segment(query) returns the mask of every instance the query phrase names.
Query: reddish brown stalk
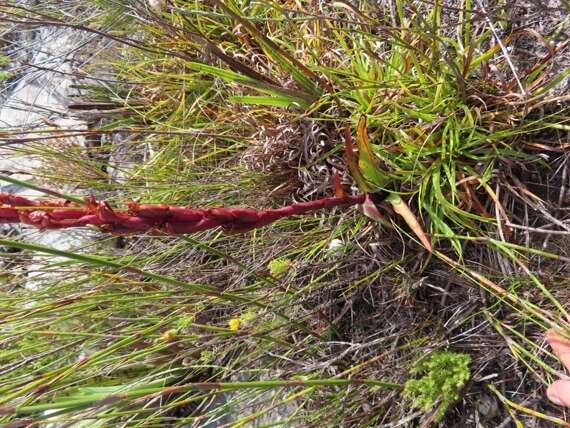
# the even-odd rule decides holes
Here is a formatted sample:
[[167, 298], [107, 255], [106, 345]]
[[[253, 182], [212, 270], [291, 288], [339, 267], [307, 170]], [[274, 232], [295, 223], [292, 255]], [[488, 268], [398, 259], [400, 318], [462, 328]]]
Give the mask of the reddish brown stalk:
[[[132, 201], [127, 204], [128, 209], [123, 211], [114, 210], [107, 202], [97, 201], [93, 198], [87, 198], [85, 205], [59, 200], [45, 200], [37, 201], [7, 193], [0, 193], [0, 223], [23, 223], [42, 229], [57, 229], [95, 225], [108, 232], [122, 234], [141, 233], [148, 232], [173, 235], [193, 233], [219, 227], [230, 233], [240, 233], [264, 226], [282, 218], [310, 213], [321, 209], [359, 204], [364, 203], [365, 195], [350, 196], [336, 188], [334, 197], [328, 197], [309, 202], [299, 203], [275, 209], [259, 210], [251, 208], [196, 208], [158, 204], [138, 204]], [[339, 185], [335, 183], [335, 188]]]

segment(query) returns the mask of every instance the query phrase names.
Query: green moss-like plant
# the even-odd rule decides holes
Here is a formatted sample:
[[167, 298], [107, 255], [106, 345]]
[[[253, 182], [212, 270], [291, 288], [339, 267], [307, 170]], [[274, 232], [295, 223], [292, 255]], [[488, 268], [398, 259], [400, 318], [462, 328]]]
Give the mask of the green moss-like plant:
[[279, 258], [272, 260], [268, 263], [268, 267], [271, 275], [276, 278], [280, 278], [288, 272], [291, 267], [292, 263], [289, 259], [283, 258]]
[[458, 400], [460, 391], [470, 377], [470, 371], [469, 366], [471, 362], [469, 355], [444, 351], [431, 354], [414, 365], [410, 371], [411, 375], [420, 376], [416, 379], [411, 379], [406, 382], [403, 394], [410, 399], [415, 407], [428, 410], [439, 403], [436, 413], [436, 421], [441, 420], [450, 406]]

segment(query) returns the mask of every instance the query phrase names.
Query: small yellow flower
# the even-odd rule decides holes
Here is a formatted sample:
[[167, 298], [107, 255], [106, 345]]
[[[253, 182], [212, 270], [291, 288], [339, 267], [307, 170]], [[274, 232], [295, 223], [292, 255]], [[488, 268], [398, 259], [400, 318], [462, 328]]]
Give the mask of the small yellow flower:
[[170, 329], [163, 333], [161, 336], [162, 341], [167, 342], [167, 343], [175, 341], [178, 333], [179, 332], [175, 329]]
[[233, 331], [238, 331], [239, 328], [241, 323], [240, 319], [236, 318], [233, 318], [229, 320], [228, 325], [230, 330]]

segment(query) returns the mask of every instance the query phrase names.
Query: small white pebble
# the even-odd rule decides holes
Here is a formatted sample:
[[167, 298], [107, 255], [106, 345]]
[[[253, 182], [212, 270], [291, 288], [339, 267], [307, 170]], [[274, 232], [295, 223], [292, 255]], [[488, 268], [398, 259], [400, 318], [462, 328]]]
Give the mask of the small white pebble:
[[166, 6], [166, 0], [148, 0], [148, 4], [151, 10], [158, 13], [162, 11]]
[[343, 241], [339, 239], [332, 239], [329, 244], [328, 248], [330, 249], [328, 250], [333, 250], [343, 246]]
[[330, 257], [336, 257], [340, 256], [343, 252], [343, 251], [345, 244], [342, 240], [338, 239], [332, 239], [329, 244], [328, 247], [327, 255]]

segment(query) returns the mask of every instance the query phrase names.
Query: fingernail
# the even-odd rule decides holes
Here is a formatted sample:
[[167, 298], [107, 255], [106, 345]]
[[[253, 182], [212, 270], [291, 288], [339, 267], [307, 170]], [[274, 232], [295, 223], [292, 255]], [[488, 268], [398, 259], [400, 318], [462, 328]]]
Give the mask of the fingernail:
[[554, 384], [547, 388], [547, 395], [550, 401], [557, 405], [565, 405], [557, 394], [557, 389], [555, 385]]

